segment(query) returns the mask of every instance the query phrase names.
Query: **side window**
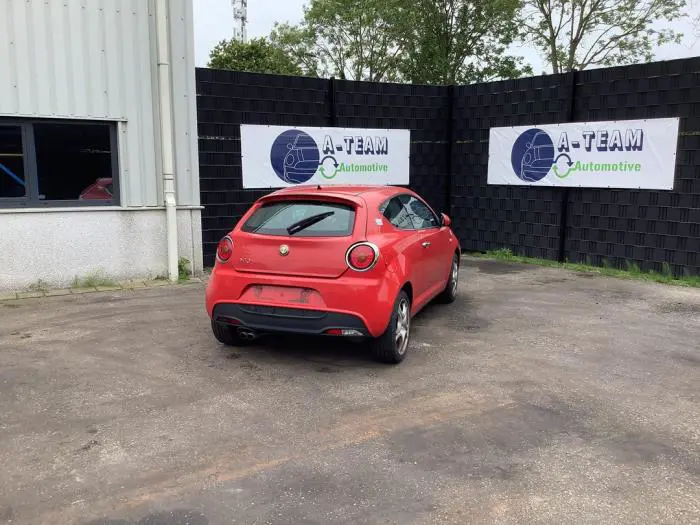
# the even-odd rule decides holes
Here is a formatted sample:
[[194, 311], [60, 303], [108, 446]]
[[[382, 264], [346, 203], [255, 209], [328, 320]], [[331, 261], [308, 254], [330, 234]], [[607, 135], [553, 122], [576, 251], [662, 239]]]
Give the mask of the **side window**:
[[437, 217], [430, 209], [430, 208], [421, 201], [410, 195], [402, 195], [401, 199], [405, 207], [408, 211], [411, 219], [416, 229], [426, 229], [439, 227], [440, 223]]
[[381, 206], [380, 209], [385, 218], [397, 228], [407, 230], [414, 229], [414, 225], [405, 207], [401, 202], [398, 197], [394, 197], [389, 201]]

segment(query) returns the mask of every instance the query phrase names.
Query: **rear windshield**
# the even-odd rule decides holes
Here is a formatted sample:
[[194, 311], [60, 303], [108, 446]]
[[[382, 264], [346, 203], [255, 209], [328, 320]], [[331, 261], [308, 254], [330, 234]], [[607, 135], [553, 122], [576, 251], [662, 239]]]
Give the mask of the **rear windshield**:
[[[341, 204], [324, 202], [294, 201], [286, 201], [263, 204], [245, 223], [241, 229], [246, 232], [268, 235], [303, 237], [339, 237], [351, 235], [355, 219], [355, 212], [353, 207]], [[304, 225], [305, 219], [309, 219]]]

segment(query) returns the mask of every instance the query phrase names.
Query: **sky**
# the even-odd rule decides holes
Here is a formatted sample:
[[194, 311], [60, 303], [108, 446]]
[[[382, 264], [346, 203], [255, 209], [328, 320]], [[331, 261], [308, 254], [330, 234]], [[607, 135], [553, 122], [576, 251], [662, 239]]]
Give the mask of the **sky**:
[[[198, 67], [206, 66], [210, 50], [221, 40], [231, 38], [233, 25], [231, 0], [194, 0], [195, 59]], [[276, 22], [298, 23], [303, 18], [303, 7], [307, 0], [248, 0], [248, 34], [250, 38], [268, 35]], [[700, 55], [700, 38], [696, 36], [698, 32], [688, 20], [676, 24], [675, 29], [686, 35], [681, 44], [668, 44], [657, 51], [657, 59], [662, 60], [687, 57]], [[540, 56], [529, 48], [522, 50], [514, 50], [514, 54], [524, 56], [533, 67], [536, 74], [544, 72], [545, 68]], [[695, 16], [700, 15], [700, 0], [691, 2], [691, 8]]]

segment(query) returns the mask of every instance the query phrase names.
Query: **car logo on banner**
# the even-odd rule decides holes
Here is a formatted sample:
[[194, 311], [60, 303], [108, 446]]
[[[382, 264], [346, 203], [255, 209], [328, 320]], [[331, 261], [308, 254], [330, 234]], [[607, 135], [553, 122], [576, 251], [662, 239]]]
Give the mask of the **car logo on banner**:
[[318, 146], [313, 138], [305, 132], [297, 130], [289, 130], [279, 135], [272, 145], [271, 152], [271, 163], [274, 171], [282, 181], [292, 184], [302, 184], [309, 181], [319, 169], [320, 161], [320, 155]]
[[388, 165], [381, 162], [388, 154], [388, 138], [383, 136], [343, 136], [341, 141], [326, 134], [321, 147], [311, 135], [303, 131], [292, 129], [279, 134], [271, 146], [270, 161], [275, 174], [284, 182], [290, 184], [302, 184], [307, 182], [318, 173], [325, 180], [334, 179], [340, 172], [365, 173], [387, 173]]
[[537, 182], [543, 179], [553, 169], [555, 175], [562, 179], [568, 177], [574, 164], [570, 156], [566, 153], [556, 154], [554, 142], [548, 133], [538, 128], [533, 128], [521, 133], [514, 143], [511, 154], [511, 162], [515, 173], [523, 182]]
[[542, 179], [548, 174], [554, 163], [554, 145], [548, 134], [544, 131], [534, 128], [523, 132], [516, 140], [513, 145], [511, 156], [511, 160], [514, 172], [520, 179], [526, 182], [536, 182]]
[[[317, 172], [326, 180], [332, 179], [343, 169], [334, 155], [326, 155], [321, 158], [321, 151], [313, 137], [303, 131], [295, 130], [288, 130], [278, 136], [271, 149], [271, 163], [274, 171], [282, 181], [292, 184], [302, 184], [308, 182]], [[326, 143], [330, 140], [327, 136]], [[335, 152], [335, 147], [331, 147]]]

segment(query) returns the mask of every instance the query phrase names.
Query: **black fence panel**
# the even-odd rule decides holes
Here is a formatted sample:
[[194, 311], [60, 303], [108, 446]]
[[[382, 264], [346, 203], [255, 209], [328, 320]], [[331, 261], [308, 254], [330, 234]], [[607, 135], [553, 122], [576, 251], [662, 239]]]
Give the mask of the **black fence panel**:
[[447, 127], [448, 103], [448, 91], [447, 87], [373, 83], [335, 80], [335, 92], [336, 126], [352, 128], [411, 129], [410, 171], [410, 187], [420, 194], [438, 211], [446, 211], [446, 185], [448, 178], [447, 154], [449, 144]]
[[242, 186], [240, 124], [256, 124], [302, 126], [331, 126], [355, 128], [411, 129], [411, 172], [410, 186], [418, 191], [439, 211], [446, 209], [447, 149], [449, 145], [447, 129], [448, 89], [444, 87], [342, 81], [257, 74], [207, 69], [197, 69], [197, 96], [201, 201], [204, 208], [202, 215], [204, 266], [213, 265], [217, 243], [236, 223], [254, 201], [270, 190], [244, 190]]
[[[453, 226], [466, 251], [483, 251], [505, 248], [522, 255], [621, 267], [635, 265], [651, 270], [700, 275], [700, 58], [452, 87], [403, 85], [265, 75], [217, 70], [197, 69], [198, 116], [203, 237], [205, 266], [213, 264], [216, 244], [256, 199], [269, 191], [242, 189], [240, 124], [411, 129], [410, 186], [426, 198], [435, 209], [451, 214]], [[490, 127], [680, 116], [680, 132], [674, 191], [667, 191], [489, 186], [487, 182], [489, 131]]]
[[230, 230], [255, 200], [270, 191], [264, 190], [244, 190], [242, 185], [240, 124], [286, 125], [293, 126], [328, 126], [329, 104], [326, 80], [310, 78], [256, 74], [210, 69], [196, 69], [201, 203], [204, 207], [202, 218], [204, 266], [212, 266], [218, 241]]
[[566, 257], [573, 262], [587, 262], [598, 265], [609, 265], [622, 268], [634, 266], [677, 275], [700, 274], [700, 58], [578, 72], [574, 116], [575, 121], [590, 121], [680, 117], [680, 127], [674, 191], [598, 189], [572, 189], [567, 232]]
[[561, 206], [564, 192], [561, 188], [546, 188], [487, 185], [489, 128], [494, 127], [544, 124], [564, 122], [568, 119], [571, 101], [571, 88], [566, 75], [550, 75], [517, 80], [501, 81], [455, 88], [453, 104], [452, 187], [452, 208], [454, 229], [465, 251], [484, 251], [507, 248], [520, 255], [556, 259], [558, 254]]

